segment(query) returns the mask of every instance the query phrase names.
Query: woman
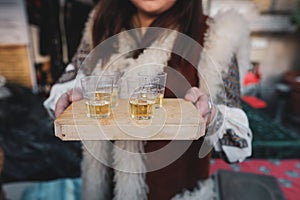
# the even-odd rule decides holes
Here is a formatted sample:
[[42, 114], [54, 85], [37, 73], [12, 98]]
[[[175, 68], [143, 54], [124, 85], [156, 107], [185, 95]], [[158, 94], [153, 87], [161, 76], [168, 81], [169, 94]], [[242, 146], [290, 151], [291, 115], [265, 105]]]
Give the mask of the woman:
[[[251, 145], [252, 135], [248, 126], [247, 117], [240, 108], [240, 94], [239, 71], [241, 76], [248, 67], [247, 52], [248, 32], [244, 22], [239, 15], [233, 12], [228, 12], [219, 15], [214, 19], [209, 19], [202, 14], [201, 0], [126, 0], [122, 1], [112, 0], [100, 0], [98, 5], [92, 13], [86, 27], [81, 44], [72, 62], [66, 69], [66, 74], [76, 74], [84, 59], [91, 50], [110, 37], [123, 31], [141, 27], [140, 32], [124, 39], [121, 34], [117, 46], [111, 45], [112, 51], [102, 52], [101, 62], [103, 66], [118, 56], [123, 49], [131, 45], [142, 46], [130, 54], [119, 60], [116, 65], [111, 65], [113, 70], [120, 70], [125, 73], [134, 65], [148, 64], [146, 60], [152, 57], [151, 61], [156, 60], [158, 65], [171, 67], [163, 69], [168, 75], [165, 97], [170, 98], [178, 97], [193, 102], [203, 117], [207, 119], [207, 125], [206, 136], [192, 143], [180, 158], [163, 168], [144, 173], [151, 164], [167, 158], [164, 154], [149, 159], [142, 156], [135, 158], [122, 156], [118, 153], [117, 148], [111, 148], [107, 142], [85, 141], [84, 146], [82, 166], [82, 176], [83, 180], [82, 195], [83, 199], [172, 199], [189, 199], [196, 194], [196, 199], [203, 198], [197, 195], [199, 191], [197, 187], [198, 181], [207, 179], [209, 175], [209, 168], [210, 148], [202, 148], [205, 140], [205, 145], [212, 146], [223, 155], [228, 162], [239, 162], [251, 155]], [[44, 104], [50, 110], [55, 111], [55, 117], [59, 116], [71, 102], [82, 98], [72, 88], [74, 81], [67, 81], [64, 74], [59, 82], [53, 86], [49, 99]], [[141, 153], [154, 151], [162, 148], [169, 142], [161, 141], [152, 141], [147, 143], [130, 141], [115, 141], [114, 145], [128, 151]], [[172, 39], [172, 34], [166, 36], [165, 40], [160, 40], [163, 33], [153, 32], [146, 27], [157, 27], [173, 29], [190, 37], [204, 47], [201, 53], [197, 45], [182, 47], [178, 36]], [[179, 49], [187, 59], [182, 58], [174, 53], [157, 53], [150, 48], [157, 43], [161, 44], [164, 48]], [[112, 169], [107, 167], [95, 158], [112, 158]], [[139, 173], [130, 173], [119, 169], [128, 167], [128, 162], [135, 163], [131, 166]], [[218, 64], [218, 72], [214, 71], [209, 56]], [[82, 67], [83, 74], [87, 74], [96, 69]], [[180, 148], [186, 141], [171, 142]], [[221, 98], [223, 85], [226, 98]], [[223, 80], [219, 81], [217, 72], [221, 73]], [[185, 190], [193, 190], [192, 194], [188, 192], [181, 193]], [[211, 105], [211, 98], [216, 105]], [[181, 84], [184, 80], [188, 84]], [[211, 91], [208, 97], [208, 90]], [[197, 67], [193, 67], [196, 62]]]

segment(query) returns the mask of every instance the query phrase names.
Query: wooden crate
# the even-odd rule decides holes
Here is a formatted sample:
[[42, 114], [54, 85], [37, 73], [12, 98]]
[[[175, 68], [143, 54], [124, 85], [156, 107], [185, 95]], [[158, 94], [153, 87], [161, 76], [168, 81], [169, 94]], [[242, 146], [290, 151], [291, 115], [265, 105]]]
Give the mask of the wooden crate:
[[27, 46], [28, 45], [0, 45], [0, 74], [6, 78], [8, 82], [10, 82], [22, 85], [31, 88], [35, 86], [35, 78], [36, 80], [35, 73], [32, 71], [33, 69], [30, 58], [29, 50]]
[[27, 16], [26, 7], [25, 1], [15, 0], [10, 0], [8, 1], [0, 1], [0, 68], [0, 75], [4, 76], [8, 80], [6, 81], [29, 87], [35, 90], [37, 89], [36, 80], [35, 70], [33, 62], [32, 52], [31, 47], [31, 42], [29, 34], [29, 25], [27, 20]]
[[55, 135], [63, 140], [196, 140], [205, 134], [205, 120], [200, 115], [198, 111], [193, 104], [182, 99], [164, 99], [164, 104], [163, 108], [155, 109], [154, 119], [148, 120], [132, 120], [129, 114], [129, 104], [127, 99], [121, 99], [117, 107], [112, 109], [112, 113], [110, 117], [105, 119], [91, 119], [86, 116], [85, 106], [83, 101], [74, 102], [71, 106], [69, 106], [61, 116], [56, 119], [54, 123], [55, 127]]

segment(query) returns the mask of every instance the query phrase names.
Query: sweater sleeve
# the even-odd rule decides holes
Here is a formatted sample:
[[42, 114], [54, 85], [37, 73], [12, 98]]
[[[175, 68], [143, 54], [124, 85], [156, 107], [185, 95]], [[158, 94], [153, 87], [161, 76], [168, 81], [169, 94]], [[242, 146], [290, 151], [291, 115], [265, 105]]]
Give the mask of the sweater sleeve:
[[252, 149], [251, 147], [252, 137], [252, 133], [249, 127], [248, 119], [245, 113], [241, 108], [240, 88], [239, 75], [238, 65], [234, 56], [231, 62], [229, 68], [228, 73], [225, 75], [223, 77], [225, 93], [226, 98], [224, 99], [222, 104], [216, 105], [216, 114], [214, 118], [207, 128], [207, 134], [205, 138], [206, 146], [214, 147], [215, 151], [219, 152], [222, 158], [226, 161], [230, 163], [239, 162], [243, 161], [246, 157], [251, 156]]
[[[249, 126], [248, 118], [243, 110], [239, 108], [224, 106], [226, 105], [216, 105], [217, 113], [214, 119], [210, 124], [207, 129], [207, 133], [204, 139], [205, 143], [204, 147], [213, 147], [215, 151], [219, 153], [224, 160], [230, 163], [240, 162], [252, 155], [252, 132]], [[201, 151], [206, 150], [201, 148], [200, 155], [203, 154]]]

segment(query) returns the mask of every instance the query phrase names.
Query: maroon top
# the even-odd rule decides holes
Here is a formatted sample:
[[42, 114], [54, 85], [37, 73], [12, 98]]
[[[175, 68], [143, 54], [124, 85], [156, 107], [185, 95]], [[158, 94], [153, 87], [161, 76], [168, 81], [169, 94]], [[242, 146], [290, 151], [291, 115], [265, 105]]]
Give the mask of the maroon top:
[[[187, 150], [183, 154], [183, 155], [174, 162], [163, 168], [146, 174], [146, 179], [149, 189], [148, 200], [168, 200], [185, 189], [192, 189], [197, 186], [198, 181], [208, 178], [209, 174], [209, 166], [210, 154], [201, 159], [198, 157], [199, 151], [203, 141], [203, 137], [198, 140], [193, 141]], [[187, 90], [193, 86], [198, 86], [199, 78], [198, 80], [197, 70], [190, 64], [186, 63], [178, 67], [166, 69], [165, 70], [168, 74], [166, 88], [165, 97], [170, 98], [183, 98]], [[145, 152], [151, 152], [160, 149], [169, 143], [171, 141], [148, 141], [145, 147]], [[154, 158], [147, 158], [147, 163], [154, 163], [166, 159], [166, 155], [161, 154]], [[189, 141], [172, 141], [176, 148], [180, 148]], [[202, 33], [206, 32], [207, 26], [203, 22]], [[203, 34], [199, 42], [202, 46], [203, 42]], [[205, 22], [207, 18], [206, 17], [202, 20]], [[199, 55], [198, 51], [197, 55]]]

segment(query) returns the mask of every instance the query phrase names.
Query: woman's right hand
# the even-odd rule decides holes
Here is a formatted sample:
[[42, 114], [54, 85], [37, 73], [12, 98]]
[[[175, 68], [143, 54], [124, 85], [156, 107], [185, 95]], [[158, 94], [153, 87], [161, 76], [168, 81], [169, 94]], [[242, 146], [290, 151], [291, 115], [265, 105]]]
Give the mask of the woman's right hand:
[[56, 104], [55, 109], [55, 116], [56, 118], [62, 114], [62, 113], [72, 102], [77, 101], [82, 99], [83, 97], [82, 93], [80, 89], [72, 89], [62, 95], [61, 95]]

